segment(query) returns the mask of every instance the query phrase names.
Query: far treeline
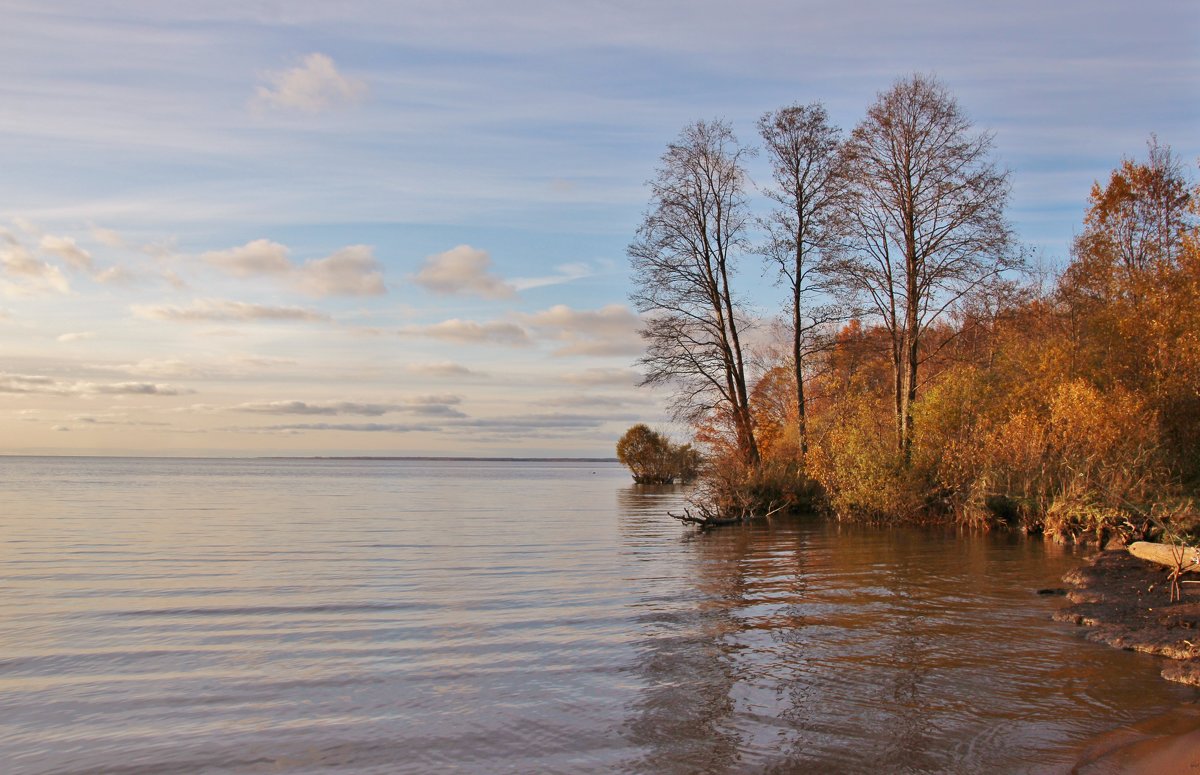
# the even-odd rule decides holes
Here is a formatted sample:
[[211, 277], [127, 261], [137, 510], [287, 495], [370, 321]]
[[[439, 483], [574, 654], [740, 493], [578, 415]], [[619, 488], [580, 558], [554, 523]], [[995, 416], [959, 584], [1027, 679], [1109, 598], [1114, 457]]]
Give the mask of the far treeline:
[[[668, 147], [653, 180], [651, 202], [629, 252], [635, 276], [634, 303], [644, 315], [644, 384], [667, 387], [676, 419], [688, 423], [708, 454], [699, 492], [710, 513], [743, 518], [785, 506], [826, 510], [841, 519], [947, 521], [980, 527], [1008, 525], [1070, 541], [1178, 529], [1200, 485], [1200, 194], [1171, 150], [1152, 136], [1144, 160], [1123, 159], [1107, 180], [1093, 185], [1067, 267], [1054, 277], [1032, 270], [1006, 216], [1010, 173], [995, 166], [991, 134], [976, 131], [946, 87], [932, 77], [914, 74], [881, 93], [852, 132], [843, 135], [819, 103], [791, 106], [763, 115], [757, 126], [774, 175], [764, 191], [774, 209], [752, 213], [744, 163], [749, 153], [724, 121], [694, 122]], [[749, 347], [750, 327], [762, 329], [735, 283], [737, 266], [776, 272], [785, 294], [783, 331], [773, 345]]]

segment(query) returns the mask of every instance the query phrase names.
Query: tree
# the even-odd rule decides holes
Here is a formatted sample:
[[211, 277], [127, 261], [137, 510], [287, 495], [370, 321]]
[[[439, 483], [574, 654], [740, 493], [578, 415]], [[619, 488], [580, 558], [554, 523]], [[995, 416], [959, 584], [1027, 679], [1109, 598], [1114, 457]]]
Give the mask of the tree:
[[640, 423], [629, 428], [615, 446], [619, 461], [630, 469], [635, 481], [642, 484], [668, 484], [678, 478], [686, 482], [696, 477], [700, 464], [699, 453], [688, 444], [680, 445], [671, 444], [670, 439]]
[[832, 220], [846, 202], [845, 156], [841, 153], [841, 130], [830, 124], [827, 112], [819, 102], [808, 105], [794, 105], [763, 114], [758, 125], [772, 168], [774, 186], [764, 192], [778, 205], [766, 222], [769, 239], [765, 252], [769, 260], [778, 265], [780, 276], [787, 282], [792, 330], [792, 357], [794, 373], [797, 426], [801, 456], [808, 452], [804, 360], [826, 345], [817, 335], [834, 322], [845, 317], [834, 306], [816, 301], [826, 292], [817, 258], [821, 250], [829, 245]]
[[927, 328], [963, 298], [1000, 279], [1004, 272], [1024, 265], [1013, 249], [1013, 235], [1004, 215], [1009, 190], [1007, 172], [999, 170], [988, 160], [993, 138], [987, 133], [972, 134], [971, 124], [945, 86], [931, 77], [919, 74], [898, 81], [873, 104], [846, 144], [852, 200], [845, 212], [838, 258], [830, 264], [839, 284], [862, 295], [889, 333], [894, 377], [896, 442], [906, 461], [911, 454], [913, 406], [918, 394], [918, 370], [922, 360], [922, 338]]
[[1074, 241], [1073, 252], [1075, 261], [1068, 273], [1068, 281], [1076, 290], [1104, 303], [1113, 301], [1118, 287], [1136, 301], [1138, 294], [1136, 288], [1149, 278], [1151, 270], [1169, 269], [1180, 256], [1185, 237], [1191, 227], [1188, 216], [1191, 193], [1180, 161], [1152, 135], [1148, 143], [1148, 158], [1143, 164], [1127, 158], [1112, 172], [1107, 185], [1093, 184], [1082, 234]]
[[727, 122], [698, 122], [685, 128], [663, 155], [655, 178], [651, 182], [651, 205], [629, 249], [637, 289], [630, 298], [647, 318], [641, 333], [648, 348], [640, 362], [645, 371], [644, 385], [670, 384], [678, 388], [671, 401], [677, 418], [693, 422], [715, 412], [727, 414], [735, 428], [739, 454], [746, 463], [757, 465], [759, 456], [750, 412], [745, 363], [739, 334], [745, 320], [729, 285], [736, 261], [746, 248], [749, 216], [745, 199], [742, 160], [746, 152], [740, 148]]

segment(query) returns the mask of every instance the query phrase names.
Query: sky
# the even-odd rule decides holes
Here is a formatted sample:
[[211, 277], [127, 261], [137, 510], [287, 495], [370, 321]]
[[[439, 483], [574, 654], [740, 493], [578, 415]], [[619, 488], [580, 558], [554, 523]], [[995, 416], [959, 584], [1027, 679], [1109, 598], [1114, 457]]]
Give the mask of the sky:
[[[196, 3], [0, 0], [0, 454], [612, 456], [616, 438], [640, 420], [670, 430], [662, 393], [637, 387], [638, 319], [628, 300], [632, 282], [625, 252], [647, 207], [646, 181], [680, 128], [699, 119], [727, 119], [744, 144], [754, 145], [756, 118], [783, 105], [822, 101], [836, 124], [851, 130], [880, 91], [912, 72], [932, 73], [948, 87], [978, 129], [994, 133], [995, 161], [1011, 171], [1010, 217], [1020, 238], [1047, 268], [1063, 266], [1092, 186], [1125, 157], [1141, 157], [1153, 132], [1195, 171], [1200, 146], [1200, 5], [1191, 0], [966, 2], [626, 0], [393, 1], [211, 0]], [[761, 319], [777, 313], [782, 295], [748, 258], [738, 280]], [[748, 165], [752, 186], [769, 178], [761, 156]]]

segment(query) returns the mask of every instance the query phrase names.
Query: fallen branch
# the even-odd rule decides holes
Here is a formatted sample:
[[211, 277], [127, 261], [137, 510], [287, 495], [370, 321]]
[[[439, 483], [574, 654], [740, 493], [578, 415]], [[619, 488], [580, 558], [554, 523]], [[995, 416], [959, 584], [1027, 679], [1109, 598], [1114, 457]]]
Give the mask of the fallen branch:
[[701, 505], [695, 506], [701, 515], [694, 515], [690, 509], [685, 508], [683, 514], [668, 512], [668, 516], [686, 524], [695, 524], [703, 530], [710, 528], [744, 523], [757, 519], [769, 519], [784, 509], [785, 505], [776, 506], [761, 515], [746, 513], [736, 516], [729, 516], [716, 513]]

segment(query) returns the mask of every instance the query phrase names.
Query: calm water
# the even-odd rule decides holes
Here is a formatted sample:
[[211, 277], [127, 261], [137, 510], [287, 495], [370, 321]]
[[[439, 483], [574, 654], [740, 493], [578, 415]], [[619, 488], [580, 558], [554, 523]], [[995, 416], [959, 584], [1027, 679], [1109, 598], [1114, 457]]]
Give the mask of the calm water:
[[682, 497], [677, 490], [636, 488], [618, 466], [605, 464], [372, 461], [254, 461], [0, 458], [0, 770], [6, 773], [381, 772], [764, 772], [889, 771], [1017, 772], [1062, 769], [1086, 737], [1195, 698], [1194, 691], [1160, 681], [1154, 659], [1086, 643], [1079, 632], [1047, 618], [1060, 599], [1037, 597], [1079, 559], [1052, 546], [1030, 541], [861, 530], [800, 520], [694, 536], [663, 515]]

